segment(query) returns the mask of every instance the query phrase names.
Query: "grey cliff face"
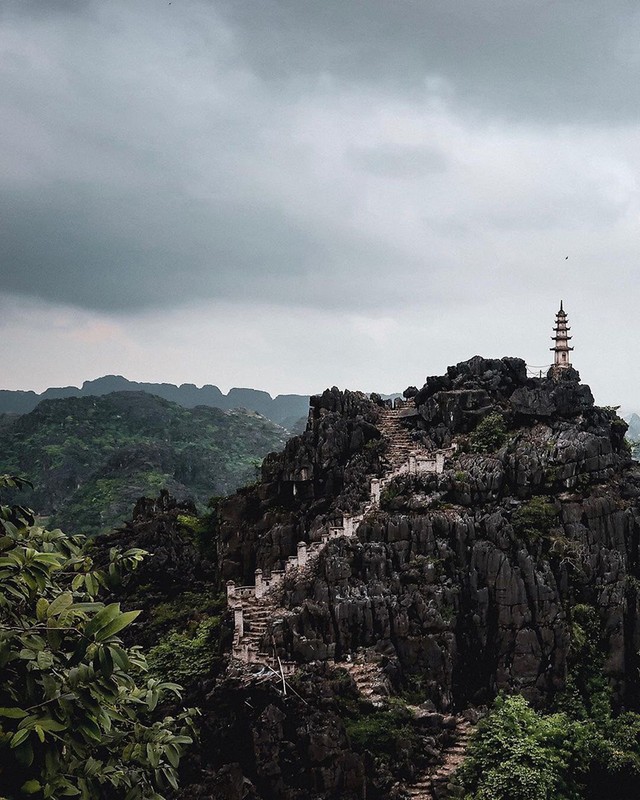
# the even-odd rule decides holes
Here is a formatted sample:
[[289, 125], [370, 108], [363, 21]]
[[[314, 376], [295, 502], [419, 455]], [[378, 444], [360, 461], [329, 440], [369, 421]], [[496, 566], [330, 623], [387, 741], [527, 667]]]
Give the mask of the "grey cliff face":
[[[636, 690], [640, 641], [638, 597], [640, 517], [637, 501], [640, 479], [624, 443], [625, 424], [612, 410], [596, 408], [590, 390], [571, 369], [559, 378], [527, 379], [525, 363], [512, 357], [493, 361], [476, 357], [406, 393], [410, 404], [402, 423], [418, 446], [429, 448], [456, 446], [442, 473], [397, 477], [383, 494], [381, 507], [367, 515], [354, 539], [333, 539], [321, 554], [317, 568], [287, 580], [282, 597], [283, 615], [270, 629], [283, 658], [305, 663], [333, 658], [340, 660], [365, 647], [382, 654], [388, 679], [398, 687], [418, 686], [441, 711], [487, 702], [500, 690], [519, 691], [542, 707], [566, 681], [572, 607], [579, 603], [593, 605], [601, 618], [607, 675], [620, 705]], [[367, 497], [367, 476], [384, 474], [385, 441], [377, 425], [382, 401], [335, 389], [313, 399], [306, 433], [289, 442], [284, 453], [265, 460], [262, 483], [229, 499], [223, 509], [220, 548], [224, 577], [251, 583], [256, 565], [268, 572], [294, 551], [297, 540], [313, 541], [321, 527]], [[506, 431], [498, 447], [478, 448], [475, 437], [481, 420], [498, 413]]]

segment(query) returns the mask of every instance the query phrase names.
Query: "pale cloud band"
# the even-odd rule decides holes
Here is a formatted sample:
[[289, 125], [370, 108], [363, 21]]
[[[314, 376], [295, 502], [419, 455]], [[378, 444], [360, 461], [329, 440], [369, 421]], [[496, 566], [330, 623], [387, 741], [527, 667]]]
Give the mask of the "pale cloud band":
[[[610, 335], [612, 355], [620, 352], [623, 335], [606, 324], [606, 316], [625, 319], [627, 349], [635, 334], [635, 299], [629, 295], [637, 263], [640, 81], [639, 15], [630, 3], [562, 2], [308, 2], [297, 0], [43, 3], [5, 2], [0, 14], [0, 266], [5, 297], [32, 297], [24, 314], [77, 312], [75, 340], [53, 327], [62, 351], [76, 355], [59, 363], [60, 382], [94, 377], [96, 372], [126, 371], [131, 377], [259, 385], [281, 391], [303, 391], [338, 382], [390, 390], [474, 353], [526, 355], [540, 346], [541, 329], [562, 294], [582, 326], [584, 375], [609, 390], [616, 354], [603, 363], [599, 344]], [[24, 359], [43, 381], [35, 339]], [[5, 361], [6, 385], [27, 379]], [[203, 331], [225, 343], [225, 356], [205, 342]], [[13, 318], [3, 317], [3, 336], [18, 335]], [[314, 374], [304, 354], [325, 337], [314, 358]], [[224, 336], [227, 329], [248, 332], [245, 341]], [[354, 342], [353, 348], [330, 345], [333, 336]], [[398, 340], [410, 343], [401, 369]], [[637, 386], [619, 386], [628, 404]], [[154, 362], [154, 375], [139, 372]]]

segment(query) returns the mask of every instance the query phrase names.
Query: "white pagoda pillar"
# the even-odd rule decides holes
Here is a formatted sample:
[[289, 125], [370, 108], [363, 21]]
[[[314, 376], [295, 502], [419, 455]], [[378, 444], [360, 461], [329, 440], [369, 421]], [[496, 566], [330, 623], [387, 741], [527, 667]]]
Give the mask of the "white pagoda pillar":
[[572, 337], [568, 333], [570, 328], [567, 324], [568, 318], [561, 301], [559, 310], [556, 315], [556, 320], [552, 340], [555, 342], [554, 347], [550, 348], [554, 353], [554, 369], [565, 369], [571, 367], [570, 356], [569, 354], [574, 348], [568, 345]]

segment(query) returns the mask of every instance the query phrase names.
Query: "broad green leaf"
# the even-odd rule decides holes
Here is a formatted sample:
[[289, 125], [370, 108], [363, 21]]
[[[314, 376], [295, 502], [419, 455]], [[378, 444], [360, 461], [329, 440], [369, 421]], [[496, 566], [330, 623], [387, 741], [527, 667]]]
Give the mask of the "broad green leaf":
[[42, 552], [36, 554], [33, 558], [34, 561], [37, 562], [55, 567], [59, 567], [62, 561], [64, 560], [62, 555], [57, 553], [48, 553]]
[[20, 719], [27, 717], [28, 713], [19, 708], [10, 708], [0, 707], [0, 716], [9, 718]]
[[73, 604], [73, 596], [70, 591], [66, 591], [54, 599], [49, 606], [47, 614], [48, 617], [55, 617], [59, 615]]
[[70, 666], [74, 666], [79, 665], [86, 653], [88, 645], [88, 640], [83, 636], [78, 642], [75, 647], [69, 663]]
[[85, 576], [82, 574], [78, 574], [73, 578], [71, 586], [73, 591], [77, 591], [85, 582]]
[[42, 622], [47, 619], [47, 610], [49, 607], [49, 603], [46, 598], [41, 597], [36, 604], [36, 615], [38, 620]]
[[147, 758], [149, 762], [154, 768], [158, 767], [160, 762], [159, 753], [156, 747], [154, 747], [151, 743], [147, 743], [146, 750]]
[[175, 773], [172, 769], [166, 767], [162, 767], [162, 772], [164, 776], [173, 789], [178, 790], [178, 784]]
[[83, 721], [79, 723], [78, 728], [86, 737], [95, 741], [101, 741], [101, 732], [99, 726], [90, 717], [86, 717]]
[[122, 613], [107, 625], [97, 632], [96, 637], [97, 641], [104, 641], [111, 636], [116, 634], [130, 624], [140, 615], [141, 611], [137, 610]]
[[31, 731], [28, 727], [18, 731], [12, 736], [10, 743], [10, 748], [16, 748], [27, 739]]
[[112, 675], [114, 666], [112, 657], [109, 648], [105, 646], [100, 646], [98, 652], [98, 658], [101, 672], [107, 678]]
[[38, 724], [43, 730], [48, 731], [58, 732], [66, 730], [68, 726], [58, 721], [51, 718], [42, 718], [38, 720]]
[[76, 796], [81, 794], [81, 790], [76, 787], [69, 784], [59, 791], [60, 796]]
[[166, 744], [164, 750], [167, 758], [170, 763], [174, 768], [178, 768], [180, 759], [180, 754], [177, 747], [172, 744]]
[[42, 670], [50, 669], [54, 663], [53, 655], [49, 652], [37, 652], [36, 662], [39, 668]]
[[25, 794], [30, 795], [34, 794], [38, 792], [42, 789], [42, 785], [37, 779], [32, 779], [27, 781], [23, 784], [21, 788], [21, 792]]
[[87, 625], [84, 632], [87, 637], [91, 637], [99, 630], [100, 630], [114, 620], [120, 613], [120, 603], [111, 603], [100, 610]]
[[96, 612], [103, 608], [104, 608], [104, 604], [100, 602], [78, 602], [80, 603], [75, 603], [71, 606], [71, 610], [80, 612], [84, 613], [91, 612]]
[[92, 573], [87, 573], [84, 577], [84, 582], [88, 593], [93, 597], [97, 596], [99, 589], [99, 585], [97, 580]]
[[109, 646], [113, 660], [122, 670], [127, 671], [131, 670], [131, 663], [127, 654], [124, 649], [116, 645], [113, 644]]

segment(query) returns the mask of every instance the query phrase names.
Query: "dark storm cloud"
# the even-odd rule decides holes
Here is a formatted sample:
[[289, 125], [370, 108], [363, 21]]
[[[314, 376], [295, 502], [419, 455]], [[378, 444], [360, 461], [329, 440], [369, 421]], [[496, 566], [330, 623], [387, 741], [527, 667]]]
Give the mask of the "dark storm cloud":
[[383, 244], [350, 239], [343, 232], [300, 227], [274, 209], [254, 203], [245, 208], [232, 203], [190, 202], [164, 195], [142, 199], [136, 194], [97, 195], [90, 187], [57, 185], [55, 195], [17, 197], [0, 193], [0, 216], [5, 234], [0, 238], [0, 259], [3, 264], [3, 287], [10, 292], [105, 310], [170, 305], [195, 299], [241, 297], [246, 301], [276, 298], [303, 305], [311, 294], [315, 306], [339, 307], [351, 302], [351, 295], [335, 289], [336, 269], [344, 273], [343, 287], [349, 287], [349, 270], [359, 282], [366, 271], [383, 272], [393, 267], [398, 255]]
[[[419, 298], [424, 305], [475, 297], [477, 276], [514, 246], [504, 231], [526, 234], [616, 223], [628, 210], [626, 172], [606, 159], [606, 145], [571, 141], [567, 145], [556, 135], [557, 123], [635, 122], [640, 106], [638, 16], [632, 3], [561, 2], [370, 0], [259, 0], [66, 2], [6, 1], [0, 12], [0, 290], [96, 309], [131, 310], [211, 298], [374, 309]], [[492, 267], [482, 286], [490, 292], [504, 275]], [[533, 254], [519, 259], [528, 277]]]
[[429, 76], [443, 76], [453, 84], [460, 100], [504, 116], [565, 121], [586, 120], [638, 119], [640, 104], [640, 23], [637, 4], [631, 0], [516, 0], [368, 0], [305, 2], [298, 0], [221, 0], [220, 4], [243, 44], [243, 55], [266, 80], [287, 82], [292, 75], [332, 74], [350, 82], [360, 82], [419, 97]]

